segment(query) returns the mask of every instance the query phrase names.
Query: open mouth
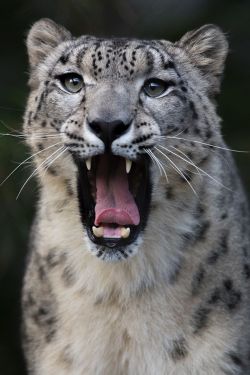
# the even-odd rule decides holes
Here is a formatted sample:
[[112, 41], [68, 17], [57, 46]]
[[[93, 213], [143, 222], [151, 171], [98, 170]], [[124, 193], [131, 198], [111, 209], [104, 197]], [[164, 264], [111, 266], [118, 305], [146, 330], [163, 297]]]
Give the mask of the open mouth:
[[143, 156], [135, 162], [121, 157], [108, 154], [103, 154], [84, 161], [75, 158], [78, 168], [78, 194], [81, 219], [90, 240], [96, 244], [110, 248], [118, 247], [123, 247], [135, 241], [141, 231], [146, 225], [151, 197], [151, 186], [149, 172], [149, 161], [147, 156]]

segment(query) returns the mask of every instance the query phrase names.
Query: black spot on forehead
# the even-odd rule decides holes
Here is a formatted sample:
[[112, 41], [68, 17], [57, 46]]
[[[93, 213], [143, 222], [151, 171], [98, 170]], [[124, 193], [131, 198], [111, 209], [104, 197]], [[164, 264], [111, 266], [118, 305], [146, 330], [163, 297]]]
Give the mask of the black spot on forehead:
[[[76, 48], [81, 51], [86, 49], [90, 50], [96, 54], [100, 57], [101, 51], [109, 54], [123, 55], [123, 59], [128, 49], [132, 55], [132, 58], [135, 58], [136, 53], [149, 51], [155, 55], [158, 55], [164, 69], [170, 68], [174, 70], [175, 66], [171, 58], [167, 57], [167, 52], [166, 48], [163, 48], [161, 44], [156, 40], [141, 40], [133, 38], [98, 38], [92, 37], [88, 39], [86, 38], [82, 40], [82, 44], [76, 44]], [[65, 57], [65, 51], [64, 54]]]
[[65, 54], [64, 54], [60, 57], [59, 62], [60, 62], [64, 65], [68, 62], [69, 58], [69, 53]]
[[148, 75], [156, 69], [160, 69], [164, 70], [168, 69], [175, 70], [176, 74], [179, 76], [172, 58], [168, 53], [167, 49], [156, 40], [143, 40], [123, 38], [110, 38], [80, 37], [74, 44], [64, 50], [58, 61], [60, 66], [68, 64], [69, 58], [69, 53], [71, 56], [70, 63], [76, 65], [79, 69], [88, 66], [92, 75], [97, 81], [103, 78], [116, 75], [119, 78], [129, 80], [134, 79], [138, 73]]

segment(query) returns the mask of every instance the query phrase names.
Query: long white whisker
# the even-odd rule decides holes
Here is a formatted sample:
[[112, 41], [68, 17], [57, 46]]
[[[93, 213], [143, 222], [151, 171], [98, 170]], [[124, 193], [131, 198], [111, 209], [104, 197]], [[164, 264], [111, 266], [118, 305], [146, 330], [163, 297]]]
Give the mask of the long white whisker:
[[36, 156], [37, 155], [53, 147], [54, 147], [59, 144], [61, 144], [64, 142], [60, 141], [62, 142], [58, 142], [44, 149], [37, 152], [38, 153], [33, 154], [20, 163], [0, 184], [1, 187], [13, 174], [14, 173], [23, 165], [29, 160]]
[[[187, 126], [178, 133], [177, 134], [176, 136], [178, 136], [184, 132], [187, 128]], [[167, 134], [166, 136], [168, 137]]]
[[160, 153], [170, 162], [173, 167], [181, 176], [188, 184], [196, 196], [198, 197], [198, 194], [197, 193], [191, 184], [188, 180], [183, 173], [169, 157], [164, 153], [156, 147], [154, 148]]
[[[55, 138], [60, 136], [60, 134], [58, 133], [56, 134], [44, 134], [40, 136], [36, 134], [35, 136], [33, 135], [30, 137], [33, 139], [40, 139]], [[22, 134], [18, 134], [4, 133], [0, 133], [0, 136], [9, 136], [15, 138], [25, 139], [29, 136], [28, 135]]]
[[162, 170], [163, 172], [163, 173], [166, 179], [167, 183], [169, 182], [167, 173], [161, 162], [154, 153], [150, 150], [143, 149], [146, 151], [153, 161], [157, 166], [159, 169], [161, 177], [162, 175]]
[[4, 121], [0, 120], [0, 122], [6, 129], [10, 131], [18, 134], [23, 134], [17, 130], [12, 128], [5, 123]]
[[168, 177], [164, 167], [161, 162], [151, 150], [147, 150], [151, 152], [150, 153], [153, 159], [157, 164], [160, 171], [161, 176], [162, 175], [161, 170], [162, 170], [165, 176], [167, 183], [169, 183]]
[[58, 154], [60, 155], [58, 155], [45, 167], [44, 174], [46, 173], [48, 169], [61, 155], [67, 150], [68, 150], [68, 147], [64, 147], [64, 149]]
[[204, 145], [205, 146], [220, 149], [227, 151], [235, 152], [240, 153], [249, 153], [249, 151], [243, 150], [238, 150], [232, 149], [225, 147], [215, 145], [211, 144], [196, 140], [183, 138], [182, 137], [172, 136], [159, 136], [159, 138], [166, 138], [182, 140], [189, 142], [192, 142]]
[[25, 183], [24, 183], [19, 191], [19, 192], [16, 197], [16, 201], [18, 199], [22, 191], [32, 177], [37, 173], [39, 169], [43, 167], [48, 161], [50, 159], [54, 156], [53, 155], [62, 150], [65, 146], [62, 146], [54, 152], [49, 156], [36, 168], [35, 169], [30, 176], [26, 179]]
[[[0, 133], [1, 136], [10, 136], [19, 138], [25, 138], [29, 136], [31, 134], [25, 134], [24, 132], [16, 130], [9, 126], [1, 120], [0, 119], [0, 123], [8, 130], [9, 130], [9, 133]], [[52, 128], [51, 129], [47, 129], [48, 131], [47, 133], [43, 132], [36, 132], [35, 135], [31, 136], [34, 138], [39, 137], [47, 137], [53, 135], [56, 137], [57, 136], [66, 132], [59, 131], [61, 132], [60, 133]]]
[[148, 154], [150, 158], [153, 162], [158, 168], [161, 176], [162, 176], [162, 172], [161, 169], [156, 161], [152, 156], [151, 154], [152, 152], [151, 151], [144, 148], [144, 151]]
[[17, 134], [5, 133], [0, 133], [0, 136], [9, 136], [17, 138], [24, 138], [25, 136], [21, 134]]
[[[20, 136], [20, 138], [24, 138], [28, 136], [23, 131], [19, 131], [15, 129], [14, 129], [1, 120], [0, 121], [0, 122], [10, 133], [0, 133], [0, 135], [13, 136]], [[56, 134], [54, 135], [65, 133], [60, 131], [60, 133], [57, 132], [59, 131], [53, 130], [55, 129], [51, 127], [51, 128], [45, 130], [49, 131], [47, 133], [43, 132], [37, 132], [36, 131], [35, 136], [44, 136], [49, 134]], [[13, 131], [14, 134], [12, 134]]]
[[23, 112], [24, 109], [13, 108], [11, 107], [0, 106], [0, 109], [8, 111]]
[[165, 147], [161, 145], [158, 145], [158, 147], [160, 147], [171, 153], [175, 155], [186, 162], [190, 161], [189, 162], [188, 164], [192, 165], [195, 169], [196, 167], [197, 172], [200, 176], [201, 178], [201, 174], [197, 166], [196, 165], [185, 153], [180, 150], [177, 149], [173, 146], [169, 146], [171, 147], [178, 152], [185, 156], [185, 160], [184, 158]]
[[[217, 180], [201, 168], [197, 166], [195, 167], [205, 175], [224, 188], [230, 191], [232, 191], [232, 190], [223, 184], [219, 181]], [[189, 164], [193, 165], [193, 163], [191, 163], [187, 160], [181, 157], [181, 156], [166, 148], [165, 147], [166, 151], [170, 152], [170, 153], [175, 155]]]
[[[56, 138], [61, 137], [59, 136], [63, 133], [50, 133], [52, 134], [48, 133], [50, 134], [36, 135], [38, 134], [34, 135], [36, 136], [32, 135], [28, 137], [32, 139], [32, 140], [35, 139], [44, 139], [46, 140], [48, 138]], [[27, 138], [28, 136], [25, 135], [24, 138]]]
[[175, 148], [174, 146], [169, 146], [172, 148], [178, 153], [178, 152], [184, 156], [185, 157], [191, 162], [193, 166], [196, 170], [198, 172], [190, 171], [194, 174], [198, 174], [200, 177], [200, 179], [202, 179], [202, 175], [196, 164], [194, 163], [192, 159], [187, 156], [184, 152], [180, 150]]

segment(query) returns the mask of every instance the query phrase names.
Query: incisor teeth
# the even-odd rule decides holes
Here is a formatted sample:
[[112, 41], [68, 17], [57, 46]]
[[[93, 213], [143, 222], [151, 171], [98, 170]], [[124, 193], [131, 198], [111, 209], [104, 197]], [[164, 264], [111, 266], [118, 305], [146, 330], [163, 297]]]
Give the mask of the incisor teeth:
[[132, 165], [132, 161], [126, 158], [126, 173], [128, 174], [130, 172]]
[[85, 160], [86, 166], [89, 171], [91, 170], [91, 164], [92, 160], [93, 159], [89, 158]]
[[103, 227], [101, 226], [99, 227], [93, 226], [92, 229], [93, 232], [96, 237], [103, 237], [104, 231]]
[[124, 238], [128, 238], [130, 234], [130, 229], [129, 227], [125, 228], [126, 227], [121, 227], [121, 237]]

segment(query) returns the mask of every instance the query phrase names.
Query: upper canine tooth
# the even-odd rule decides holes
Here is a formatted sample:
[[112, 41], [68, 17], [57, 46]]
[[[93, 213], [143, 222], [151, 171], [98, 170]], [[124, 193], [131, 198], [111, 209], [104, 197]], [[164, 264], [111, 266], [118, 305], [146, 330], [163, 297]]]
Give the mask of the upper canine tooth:
[[103, 237], [104, 231], [103, 227], [101, 225], [100, 227], [92, 226], [92, 230], [95, 236], [98, 237]]
[[126, 173], [128, 174], [130, 172], [132, 165], [132, 161], [126, 158]]
[[130, 234], [130, 229], [129, 227], [125, 228], [126, 227], [121, 227], [121, 237], [124, 238], [128, 238]]
[[92, 158], [89, 158], [85, 160], [86, 166], [88, 170], [91, 170], [91, 166]]

